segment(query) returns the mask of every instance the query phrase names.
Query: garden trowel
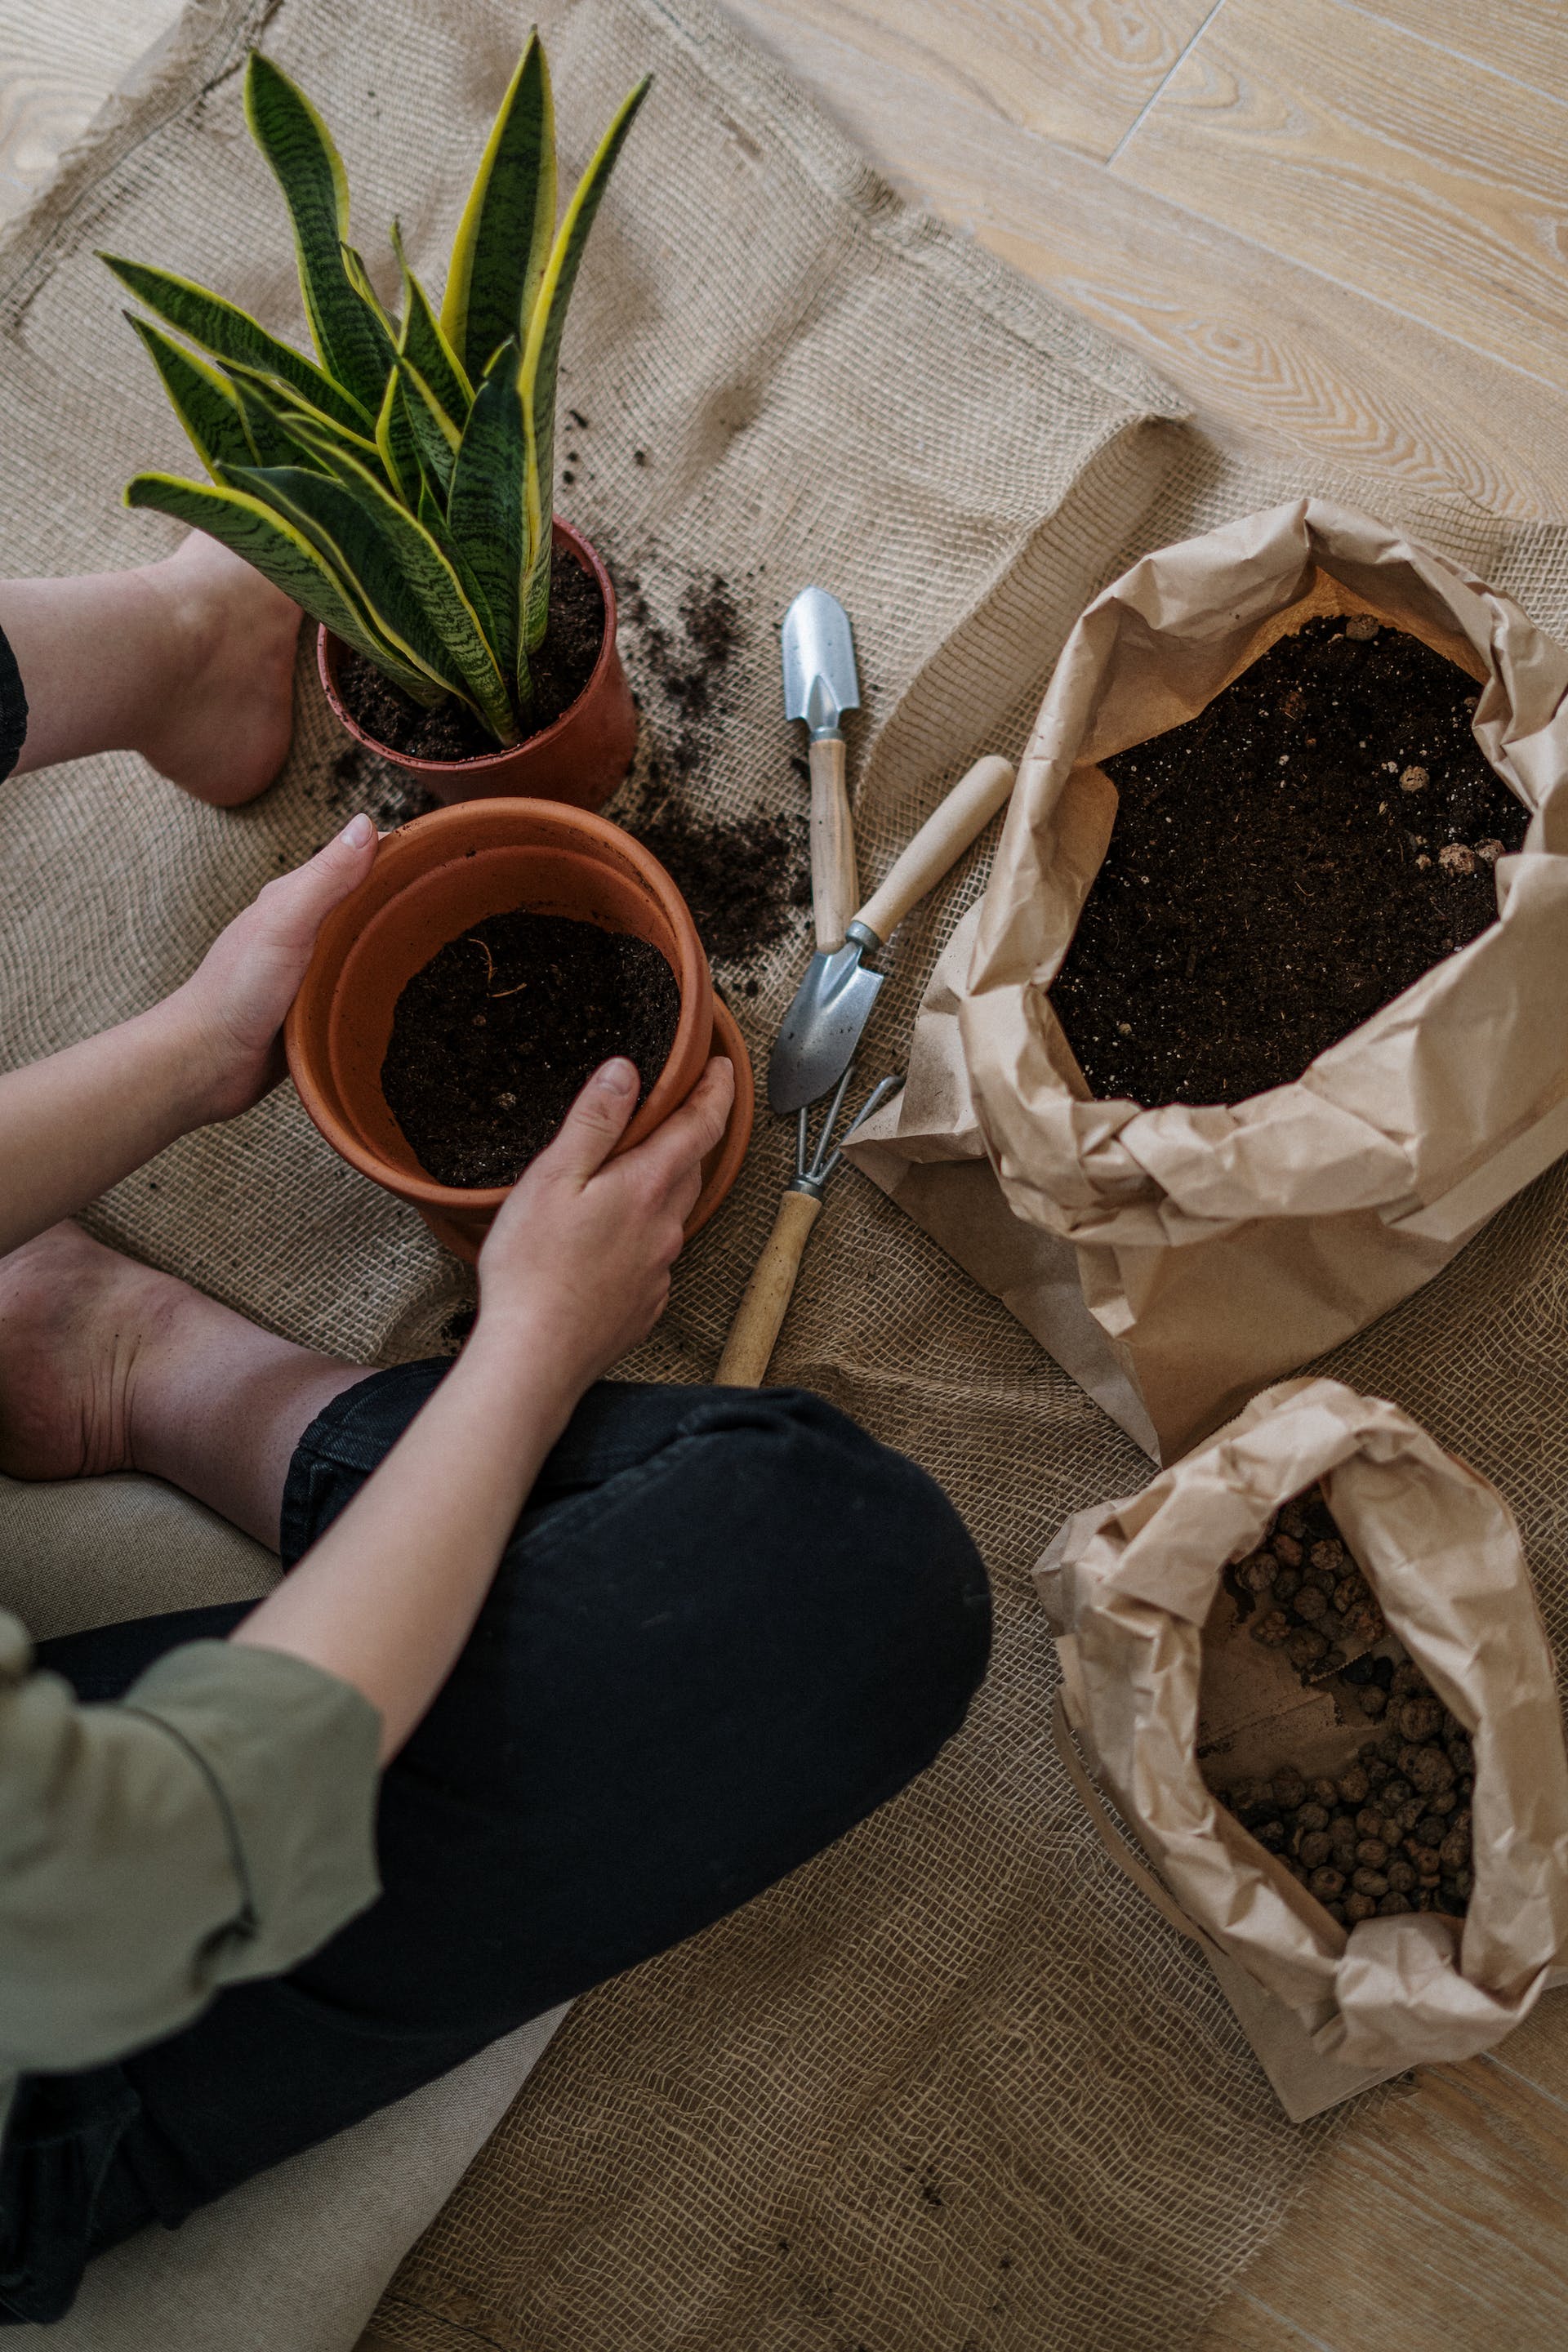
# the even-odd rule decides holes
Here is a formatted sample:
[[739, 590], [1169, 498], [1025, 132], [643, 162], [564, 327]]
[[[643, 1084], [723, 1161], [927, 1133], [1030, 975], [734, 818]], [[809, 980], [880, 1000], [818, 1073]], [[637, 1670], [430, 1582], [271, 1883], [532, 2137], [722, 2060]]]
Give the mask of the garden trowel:
[[769, 1064], [769, 1103], [775, 1113], [795, 1113], [833, 1088], [850, 1062], [886, 976], [868, 963], [909, 910], [948, 872], [1008, 797], [1014, 782], [1014, 769], [998, 756], [983, 757], [953, 787], [901, 854], [879, 888], [845, 927], [843, 945], [815, 954], [786, 1015]]
[[842, 605], [824, 589], [811, 585], [795, 596], [782, 623], [781, 640], [786, 717], [807, 723], [811, 788], [810, 835], [814, 917], [817, 949], [826, 951], [843, 946], [847, 924], [859, 894], [845, 772], [845, 748], [840, 721], [844, 711], [859, 708], [858, 680], [848, 618]]

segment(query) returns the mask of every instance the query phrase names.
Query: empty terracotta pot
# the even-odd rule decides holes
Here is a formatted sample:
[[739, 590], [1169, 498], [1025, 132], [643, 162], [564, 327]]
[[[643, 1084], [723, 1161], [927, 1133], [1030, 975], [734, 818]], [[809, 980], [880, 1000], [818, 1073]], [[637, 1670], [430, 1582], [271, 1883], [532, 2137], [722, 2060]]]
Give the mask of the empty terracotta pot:
[[318, 669], [329, 704], [348, 733], [380, 758], [416, 773], [427, 790], [444, 802], [456, 803], [479, 797], [526, 795], [596, 811], [627, 773], [636, 746], [638, 718], [616, 645], [617, 606], [610, 575], [591, 542], [558, 517], [552, 526], [555, 547], [567, 551], [596, 580], [604, 604], [605, 628], [597, 662], [579, 697], [555, 721], [514, 747], [458, 761], [432, 760], [392, 750], [368, 732], [348, 711], [339, 691], [338, 668], [344, 647], [324, 626], [318, 630]]
[[706, 955], [685, 903], [668, 874], [637, 841], [603, 817], [544, 800], [498, 799], [471, 802], [418, 817], [383, 841], [369, 879], [322, 926], [308, 973], [287, 1019], [285, 1036], [289, 1070], [304, 1107], [321, 1133], [351, 1164], [416, 1208], [438, 1240], [471, 1263], [509, 1188], [443, 1186], [424, 1171], [387, 1106], [379, 1083], [398, 995], [439, 948], [487, 917], [521, 908], [591, 921], [642, 938], [665, 956], [675, 974], [681, 1002], [676, 1035], [667, 1063], [627, 1129], [621, 1150], [640, 1142], [693, 1089], [712, 1051], [728, 1055], [735, 1068], [735, 1104], [726, 1133], [704, 1165], [703, 1190], [686, 1227], [689, 1236], [709, 1218], [735, 1181], [750, 1139], [753, 1104], [750, 1062], [738, 1028], [713, 994]]

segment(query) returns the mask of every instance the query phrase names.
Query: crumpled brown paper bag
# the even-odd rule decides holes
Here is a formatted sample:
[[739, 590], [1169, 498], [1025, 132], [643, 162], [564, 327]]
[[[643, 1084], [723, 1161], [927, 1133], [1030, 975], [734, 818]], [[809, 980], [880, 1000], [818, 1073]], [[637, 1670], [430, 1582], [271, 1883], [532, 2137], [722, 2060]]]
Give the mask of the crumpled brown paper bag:
[[[1368, 517], [1305, 499], [1144, 558], [1088, 607], [1066, 645], [1023, 760], [990, 885], [939, 962], [921, 1009], [903, 1096], [859, 1131], [850, 1155], [1014, 1312], [1156, 1459], [1171, 1459], [1263, 1383], [1337, 1343], [1432, 1277], [1486, 1218], [1568, 1148], [1568, 656], [1504, 596]], [[1489, 761], [1533, 814], [1523, 850], [1496, 866], [1500, 921], [1312, 1062], [1299, 1080], [1231, 1107], [1154, 1107], [1091, 1098], [1047, 996], [1109, 843], [1117, 793], [1098, 761], [1192, 717], [1280, 635], [1315, 614], [1367, 611], [1419, 636], [1481, 683], [1473, 730]]]
[[[1568, 1770], [1552, 1657], [1511, 1513], [1490, 1484], [1441, 1449], [1400, 1410], [1328, 1380], [1283, 1382], [1135, 1496], [1078, 1513], [1041, 1558], [1035, 1575], [1062, 1655], [1066, 1712], [1095, 1776], [1111, 1795], [1186, 1923], [1263, 1998], [1235, 2006], [1292, 2115], [1307, 2115], [1392, 2071], [1468, 2056], [1494, 2043], [1525, 2016], [1568, 1954]], [[1197, 1764], [1202, 1635], [1226, 1566], [1257, 1547], [1276, 1508], [1320, 1479], [1340, 1530], [1400, 1641], [1474, 1742], [1473, 1895], [1463, 1922], [1421, 1912], [1340, 1926], [1208, 1791]]]

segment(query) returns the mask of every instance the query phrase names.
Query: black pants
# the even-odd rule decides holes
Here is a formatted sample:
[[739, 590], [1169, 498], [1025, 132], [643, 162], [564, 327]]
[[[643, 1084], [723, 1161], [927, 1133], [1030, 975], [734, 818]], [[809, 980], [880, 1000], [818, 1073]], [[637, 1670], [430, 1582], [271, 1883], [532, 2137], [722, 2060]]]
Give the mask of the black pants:
[[[0, 2321], [63, 2314], [89, 2256], [156, 2219], [169, 2225], [246, 2179], [401, 2097], [519, 2024], [702, 1928], [801, 1864], [904, 1785], [957, 1729], [986, 1664], [991, 1615], [984, 1567], [950, 1504], [926, 1475], [809, 1393], [601, 1385], [587, 1396], [545, 1466], [466, 1649], [431, 1710], [384, 1777], [377, 1824], [383, 1896], [289, 1976], [227, 1989], [191, 2027], [135, 2056], [88, 2074], [25, 2078], [0, 2158]], [[352, 1497], [447, 1369], [430, 1362], [380, 1372], [334, 1401], [301, 1440], [285, 1490], [281, 1550], [291, 1565]], [[185, 1639], [225, 1634], [245, 1612], [229, 1606], [147, 1619], [41, 1644], [40, 1658], [89, 1698], [113, 1698], [155, 1657]]]

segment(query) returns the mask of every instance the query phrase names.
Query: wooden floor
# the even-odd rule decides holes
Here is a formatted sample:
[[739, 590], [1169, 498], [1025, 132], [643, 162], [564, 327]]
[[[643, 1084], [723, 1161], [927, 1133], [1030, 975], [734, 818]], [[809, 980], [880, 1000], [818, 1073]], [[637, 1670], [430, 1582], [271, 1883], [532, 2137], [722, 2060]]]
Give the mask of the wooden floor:
[[[1211, 432], [1379, 467], [1424, 488], [1521, 517], [1568, 514], [1568, 0], [731, 0], [738, 15], [810, 86], [891, 177], [1142, 352], [1180, 387]], [[1558, 2020], [1563, 1995], [1491, 2055], [1419, 2075], [1406, 2098], [1341, 2140], [1272, 2243], [1245, 2273], [1211, 2324], [1205, 2352], [1555, 2352], [1568, 2343], [1568, 2035]], [[169, 0], [0, 0], [0, 215], [20, 207], [120, 73], [175, 13]]]

